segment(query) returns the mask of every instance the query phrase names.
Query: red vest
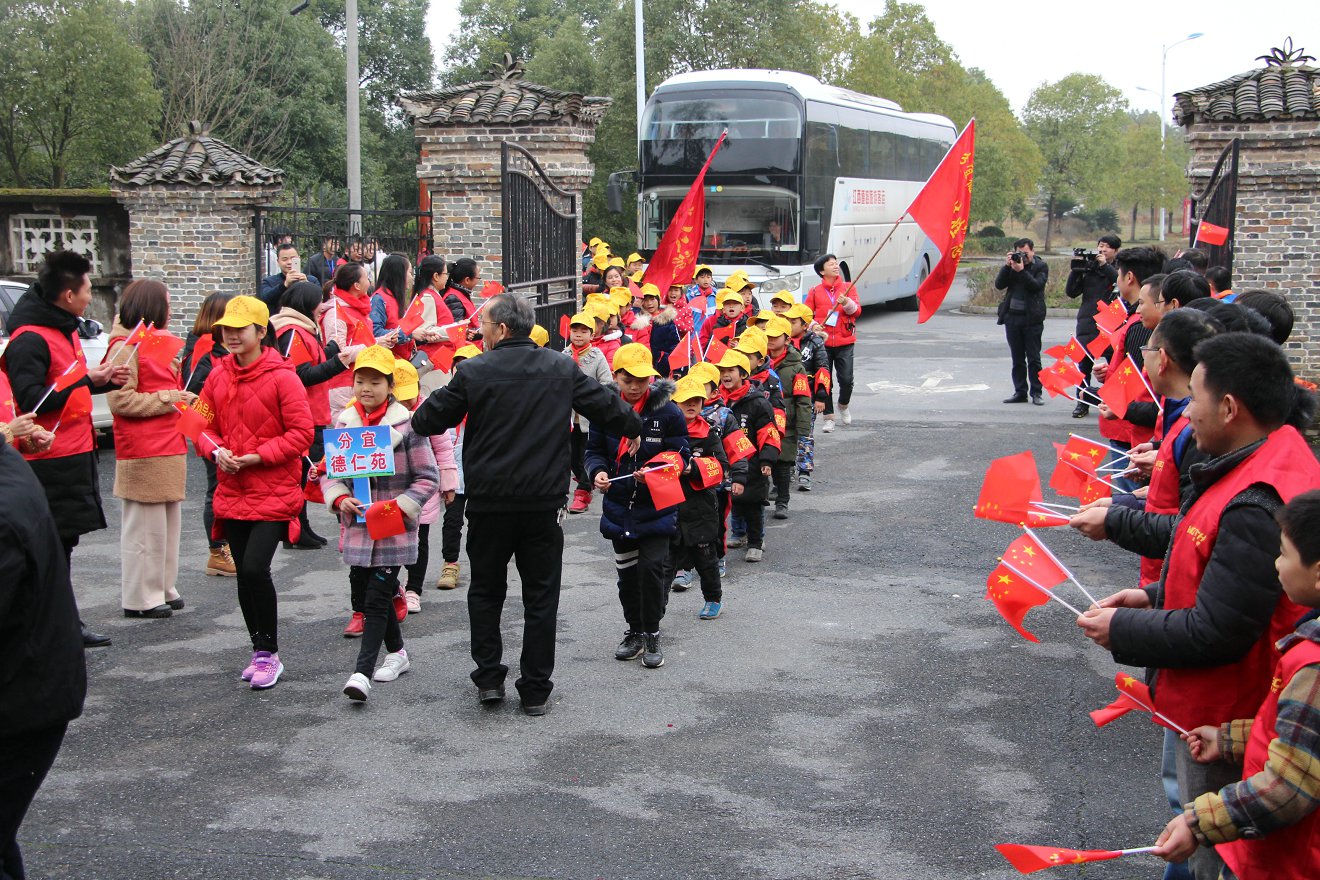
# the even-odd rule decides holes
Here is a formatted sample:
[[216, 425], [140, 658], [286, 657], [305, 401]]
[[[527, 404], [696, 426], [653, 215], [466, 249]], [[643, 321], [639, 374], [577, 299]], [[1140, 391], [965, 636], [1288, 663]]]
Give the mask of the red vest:
[[476, 311], [476, 307], [471, 300], [466, 294], [463, 289], [456, 287], [449, 287], [443, 293], [442, 297], [452, 294], [457, 297], [463, 306], [465, 314], [465, 320], [470, 323], [473, 316]]
[[[384, 288], [379, 288], [374, 295], [380, 295], [386, 310], [386, 321], [385, 326], [387, 331], [398, 328], [401, 318], [399, 307], [392, 293]], [[392, 352], [396, 358], [406, 360], [410, 359], [416, 349], [412, 342], [401, 343], [395, 345]]]
[[[1185, 415], [1179, 417], [1170, 428], [1159, 449], [1150, 480], [1145, 506], [1146, 512], [1160, 514], [1174, 514], [1180, 511], [1180, 472], [1174, 456], [1176, 442], [1180, 434], [1190, 423]], [[1140, 583], [1142, 587], [1158, 582], [1164, 560], [1142, 557], [1140, 565]]]
[[[1130, 446], [1146, 442], [1152, 438], [1155, 429], [1150, 427], [1138, 426], [1128, 422], [1121, 415], [1116, 419], [1099, 418], [1099, 432], [1103, 437], [1126, 443]], [[1112, 342], [1114, 356], [1108, 366], [1108, 375], [1113, 375], [1127, 358], [1125, 346], [1128, 330], [1141, 319], [1133, 312]], [[1153, 399], [1149, 393], [1143, 390], [1136, 400], [1150, 403]]]
[[[1320, 875], [1320, 811], [1313, 811], [1301, 821], [1256, 840], [1239, 840], [1216, 846], [1216, 850], [1238, 877], [1253, 880], [1309, 880]], [[1244, 759], [1244, 780], [1261, 771], [1266, 763], [1270, 742], [1277, 737], [1276, 725], [1279, 693], [1305, 665], [1320, 664], [1320, 644], [1307, 640], [1294, 644], [1281, 658], [1276, 668], [1270, 690], [1256, 715]]]
[[[187, 449], [183, 437], [176, 428], [180, 413], [172, 410], [160, 415], [147, 417], [113, 416], [116, 458], [127, 460], [187, 454]], [[137, 359], [138, 380], [137, 393], [149, 394], [165, 390], [176, 390], [180, 388], [179, 378], [170, 365], [163, 365], [150, 358], [141, 357], [139, 352]], [[122, 349], [127, 337], [117, 337], [111, 341], [106, 357], [112, 361]]]
[[[441, 295], [433, 288], [428, 288], [417, 295], [429, 300], [435, 313], [437, 327], [452, 323], [454, 319], [452, 314]], [[454, 349], [446, 333], [440, 342], [428, 343], [416, 343], [417, 347], [424, 352], [434, 362], [439, 354], [440, 350], [445, 348]]]
[[5, 373], [0, 370], [0, 422], [7, 423], [11, 422], [18, 416], [17, 407], [13, 397], [12, 388]]
[[[326, 427], [331, 425], [329, 399], [329, 390], [332, 381], [329, 380], [305, 387], [314, 425]], [[288, 327], [297, 335], [303, 345], [312, 356], [310, 366], [316, 366], [326, 362], [324, 343], [314, 333], [299, 325], [293, 324]], [[347, 369], [346, 373], [351, 377], [352, 371]]]
[[[333, 299], [333, 306], [325, 312], [322, 325], [324, 338], [328, 341], [336, 338], [335, 331], [337, 322], [345, 326], [345, 343], [341, 348], [354, 344], [355, 328], [359, 325], [365, 325], [365, 334], [374, 337], [369, 311], [370, 307], [370, 296], [357, 299], [344, 299], [336, 293]], [[351, 386], [353, 381], [353, 370], [346, 370], [331, 378], [326, 384], [327, 389], [346, 387]]]
[[[1164, 609], [1171, 610], [1194, 607], [1198, 588], [1216, 543], [1221, 516], [1231, 500], [1253, 484], [1267, 484], [1275, 490], [1285, 503], [1300, 493], [1320, 486], [1320, 465], [1300, 434], [1288, 425], [1275, 430], [1253, 454], [1206, 490], [1192, 505], [1176, 527], [1164, 588]], [[1155, 698], [1156, 708], [1182, 725], [1221, 724], [1232, 719], [1250, 717], [1265, 698], [1278, 655], [1275, 643], [1289, 633], [1305, 611], [1281, 593], [1269, 626], [1243, 657], [1231, 663], [1210, 667], [1159, 670]]]
[[[53, 410], [37, 416], [35, 422], [49, 432], [59, 423], [52, 446], [43, 452], [22, 453], [29, 460], [55, 459], [93, 451], [95, 447], [94, 432], [91, 419], [92, 399], [90, 390], [85, 383], [72, 390], [62, 411]], [[75, 362], [87, 365], [76, 330], [65, 336], [52, 327], [25, 325], [12, 335], [11, 341], [26, 333], [35, 333], [45, 340], [49, 351], [50, 364], [45, 381], [47, 388]]]

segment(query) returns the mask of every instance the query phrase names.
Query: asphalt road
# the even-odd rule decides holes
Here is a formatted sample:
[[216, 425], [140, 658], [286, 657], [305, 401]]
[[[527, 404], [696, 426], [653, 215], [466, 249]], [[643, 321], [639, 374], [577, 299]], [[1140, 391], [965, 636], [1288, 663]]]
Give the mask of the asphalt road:
[[[818, 438], [817, 491], [794, 494], [788, 523], [771, 521], [764, 563], [750, 566], [732, 552], [724, 617], [698, 622], [699, 590], [674, 595], [664, 625], [665, 667], [655, 671], [611, 659], [622, 630], [609, 548], [596, 529], [599, 507], [568, 521], [556, 691], [547, 717], [525, 718], [513, 699], [492, 712], [479, 708], [469, 679], [464, 591], [424, 593], [424, 610], [404, 624], [413, 671], [354, 706], [340, 692], [358, 645], [339, 636], [347, 614], [346, 570], [332, 551], [281, 551], [276, 556], [285, 676], [274, 690], [254, 693], [238, 680], [249, 651], [231, 580], [201, 576], [205, 548], [197, 503], [186, 503], [181, 590], [189, 607], [168, 621], [125, 621], [118, 611], [117, 526], [86, 538], [75, 554], [74, 580], [85, 619], [115, 637], [114, 647], [89, 652], [89, 699], [27, 820], [21, 838], [33, 878], [830, 878], [1006, 878], [1018, 875], [991, 847], [1000, 841], [1114, 849], [1151, 844], [1168, 817], [1158, 785], [1159, 727], [1133, 715], [1097, 730], [1086, 714], [1114, 699], [1112, 659], [1080, 637], [1068, 612], [1048, 605], [1027, 615], [1042, 643], [1027, 644], [983, 600], [985, 578], [1016, 529], [972, 519], [971, 510], [988, 459], [1032, 448], [1039, 459], [1078, 425], [1062, 400], [1042, 408], [999, 404], [1010, 391], [1005, 343], [993, 319], [945, 312], [918, 328], [913, 314], [872, 311], [861, 322], [854, 424]], [[1053, 529], [1045, 540], [1094, 591], [1130, 584], [1137, 564], [1120, 551]], [[1092, 878], [1159, 877], [1162, 862], [1139, 856], [1051, 873]], [[515, 597], [506, 612], [506, 649], [517, 659], [520, 605]], [[1046, 344], [1066, 338], [1070, 322], [1050, 320]], [[111, 456], [104, 454], [104, 496], [110, 500]], [[200, 467], [189, 487], [200, 498]]]

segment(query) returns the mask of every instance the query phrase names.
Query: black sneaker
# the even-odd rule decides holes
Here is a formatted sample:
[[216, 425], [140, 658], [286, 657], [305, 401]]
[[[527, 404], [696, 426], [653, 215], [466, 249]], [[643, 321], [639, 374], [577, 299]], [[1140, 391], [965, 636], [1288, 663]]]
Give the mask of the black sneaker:
[[1022, 394], [1016, 394], [1009, 398], [1004, 399], [1002, 402], [1005, 404], [1009, 404], [1028, 403], [1028, 396], [1024, 393]]
[[788, 508], [787, 504], [781, 505], [777, 504], [772, 517], [777, 520], [784, 520], [788, 519]]
[[1085, 418], [1089, 413], [1089, 406], [1085, 403], [1079, 402], [1074, 409], [1071, 416], [1075, 419]]
[[664, 665], [664, 657], [659, 644], [659, 634], [646, 634], [644, 637], [644, 652], [642, 658], [642, 664], [647, 668], [655, 669]]
[[645, 647], [644, 634], [628, 630], [625, 634], [614, 655], [617, 660], [626, 661], [634, 660], [643, 653]]

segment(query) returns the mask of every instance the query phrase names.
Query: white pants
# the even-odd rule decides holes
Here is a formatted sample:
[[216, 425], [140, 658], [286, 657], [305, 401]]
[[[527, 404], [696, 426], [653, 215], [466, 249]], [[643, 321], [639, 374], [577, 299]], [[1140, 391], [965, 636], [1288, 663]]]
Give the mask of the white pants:
[[181, 517], [181, 502], [150, 503], [122, 500], [121, 541], [121, 576], [122, 608], [126, 610], [145, 611], [179, 598], [176, 586], [178, 570]]

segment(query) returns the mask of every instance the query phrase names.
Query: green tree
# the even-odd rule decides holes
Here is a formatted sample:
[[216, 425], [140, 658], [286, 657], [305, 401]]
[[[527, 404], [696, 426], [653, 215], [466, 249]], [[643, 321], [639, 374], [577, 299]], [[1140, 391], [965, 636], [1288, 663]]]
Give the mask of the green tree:
[[1161, 147], [1159, 116], [1151, 112], [1130, 115], [1124, 127], [1121, 142], [1123, 153], [1121, 173], [1112, 175], [1109, 180], [1113, 202], [1125, 208], [1131, 205], [1130, 236], [1136, 238], [1137, 215], [1141, 207], [1162, 206], [1177, 211], [1188, 188], [1184, 172], [1187, 154], [1185, 142], [1176, 133]]
[[1044, 248], [1050, 247], [1056, 213], [1055, 204], [1062, 197], [1084, 201], [1102, 192], [1106, 174], [1118, 166], [1121, 125], [1127, 105], [1120, 92], [1096, 75], [1073, 73], [1054, 83], [1046, 83], [1034, 90], [1023, 113], [1026, 130], [1039, 149], [1043, 159], [1040, 187], [1046, 199], [1046, 230]]
[[53, 187], [105, 185], [108, 166], [130, 160], [152, 145], [153, 127], [162, 99], [152, 83], [148, 59], [124, 32], [128, 8], [116, 0], [34, 0], [6, 5], [0, 16], [0, 91], [4, 114], [0, 135], [6, 176], [15, 186], [39, 185]]

